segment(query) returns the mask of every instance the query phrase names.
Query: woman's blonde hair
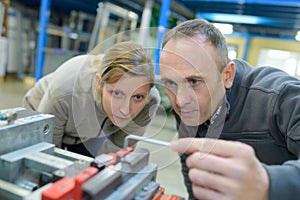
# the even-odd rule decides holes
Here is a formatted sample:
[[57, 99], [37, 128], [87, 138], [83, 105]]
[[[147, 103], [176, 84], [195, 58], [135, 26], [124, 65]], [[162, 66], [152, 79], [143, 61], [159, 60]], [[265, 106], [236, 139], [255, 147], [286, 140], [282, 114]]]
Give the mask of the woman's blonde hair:
[[101, 78], [100, 83], [102, 88], [104, 83], [115, 83], [126, 73], [139, 76], [146, 76], [149, 80], [150, 87], [151, 89], [154, 85], [155, 80], [154, 75], [154, 67], [152, 59], [148, 51], [140, 45], [136, 43], [132, 42], [123, 42], [115, 44], [111, 49], [110, 48], [103, 58], [101, 66], [102, 67]]

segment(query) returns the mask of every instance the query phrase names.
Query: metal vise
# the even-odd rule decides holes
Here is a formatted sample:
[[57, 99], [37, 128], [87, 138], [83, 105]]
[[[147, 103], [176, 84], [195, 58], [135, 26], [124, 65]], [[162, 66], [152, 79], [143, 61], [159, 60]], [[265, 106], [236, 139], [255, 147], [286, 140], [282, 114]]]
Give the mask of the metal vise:
[[52, 144], [54, 116], [29, 111], [22, 108], [17, 108], [9, 111], [17, 113], [18, 118], [12, 123], [0, 127], [0, 199], [15, 200], [68, 200], [72, 199], [77, 200], [97, 200], [101, 199], [110, 200], [121, 200], [125, 199], [144, 200], [151, 199], [155, 200], [172, 199], [183, 199], [180, 197], [169, 195], [165, 195], [162, 187], [156, 181], [157, 165], [149, 162], [149, 151], [146, 149], [139, 149], [133, 150], [130, 146], [117, 152], [113, 153], [99, 155], [95, 159], [57, 148]]

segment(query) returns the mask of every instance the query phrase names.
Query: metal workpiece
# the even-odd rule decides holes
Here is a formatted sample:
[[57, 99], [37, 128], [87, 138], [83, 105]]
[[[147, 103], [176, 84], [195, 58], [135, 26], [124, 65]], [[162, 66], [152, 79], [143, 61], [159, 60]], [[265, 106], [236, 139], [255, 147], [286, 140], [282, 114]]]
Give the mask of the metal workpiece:
[[26, 196], [30, 195], [31, 192], [28, 190], [22, 188], [12, 183], [4, 181], [0, 179], [0, 199], [11, 200], [23, 200]]
[[[149, 152], [147, 149], [139, 148], [128, 154], [122, 158], [120, 163], [114, 167], [121, 172], [122, 178], [122, 184], [113, 191], [110, 195], [105, 198], [105, 200], [109, 200], [120, 199], [120, 200], [135, 199], [134, 196], [150, 196], [152, 197], [156, 190], [153, 190], [153, 193], [145, 194], [145, 190], [150, 182], [155, 181], [157, 172], [157, 165], [149, 162]], [[149, 198], [144, 198], [147, 199]]]
[[149, 183], [141, 188], [140, 192], [136, 194], [133, 198], [135, 200], [145, 200], [152, 199], [153, 195], [154, 194], [155, 194], [159, 191], [160, 187], [160, 186], [157, 182], [151, 181]]
[[[134, 199], [134, 197], [139, 195], [140, 193], [144, 193], [144, 189], [151, 181], [155, 181], [157, 172], [157, 165], [152, 163], [149, 163], [137, 173], [122, 173], [123, 176], [122, 181], [123, 179], [123, 183], [117, 188], [107, 197], [106, 196], [105, 200], [116, 200], [114, 199], [123, 200]], [[153, 197], [155, 193], [152, 193], [152, 197]], [[125, 179], [124, 176], [125, 176], [127, 177]]]
[[73, 164], [73, 162], [67, 160], [48, 154], [40, 152], [37, 152], [26, 156], [24, 160], [24, 164], [26, 167], [33, 168], [40, 171], [47, 171], [51, 172], [58, 169], [63, 169]]
[[91, 164], [91, 166], [98, 168], [100, 170], [104, 169], [107, 163], [111, 162], [112, 160], [113, 162], [114, 157], [112, 155], [102, 154], [98, 156], [97, 156]]
[[80, 161], [84, 162], [91, 162], [95, 159], [84, 155], [83, 155], [75, 153], [73, 153], [73, 152], [58, 148], [56, 148], [54, 149], [54, 153], [53, 155], [57, 156], [64, 159], [75, 162], [76, 161], [82, 160]]
[[16, 182], [16, 185], [20, 186], [20, 187], [30, 191], [34, 191], [38, 189], [39, 187], [38, 183], [30, 181], [24, 178], [20, 179], [19, 178]]
[[71, 164], [63, 168], [57, 170], [53, 172], [55, 179], [59, 179], [65, 177], [70, 177], [74, 178], [80, 173], [90, 166], [90, 163], [83, 160], [78, 160], [73, 162], [69, 161], [67, 161], [71, 163]]
[[[100, 199], [109, 200], [116, 200], [114, 199], [122, 200], [135, 199], [135, 196], [140, 197], [148, 197], [146, 199], [151, 199], [157, 190], [152, 188], [153, 184], [148, 185], [150, 182], [154, 182], [156, 178], [157, 170], [157, 165], [149, 162], [149, 151], [146, 149], [136, 149], [136, 150], [124, 156], [118, 164], [104, 168], [103, 170], [83, 184], [82, 189], [85, 195], [85, 199], [92, 200]], [[104, 163], [111, 160], [111, 156], [99, 156]], [[149, 189], [147, 192], [147, 187]]]
[[[120, 171], [117, 170], [112, 167], [108, 167], [103, 170], [88, 180], [87, 182], [82, 185], [82, 189], [85, 195], [83, 196], [88, 200], [95, 200], [104, 199], [114, 190], [122, 183], [122, 177]], [[121, 195], [120, 193], [119, 196]]]
[[22, 171], [26, 166], [24, 162], [25, 158], [31, 154], [44, 151], [50, 153], [54, 151], [54, 146], [53, 144], [45, 143], [40, 143], [21, 149], [8, 153], [0, 155], [0, 170], [1, 168], [0, 175], [0, 179], [2, 179], [10, 182], [14, 182]]
[[129, 173], [137, 173], [148, 164], [149, 158], [149, 152], [147, 149], [139, 148], [141, 149], [137, 149], [123, 158], [122, 157], [121, 164], [122, 168], [122, 172]]
[[[45, 142], [52, 143], [53, 131], [54, 115], [42, 114], [35, 112], [34, 111], [34, 115], [27, 116], [26, 110], [20, 108], [20, 109], [9, 111], [10, 110], [0, 111], [3, 112], [16, 112], [18, 116], [14, 123], [4, 126], [0, 126], [0, 155], [10, 152], [39, 143], [40, 142]], [[32, 112], [29, 113], [33, 114]]]

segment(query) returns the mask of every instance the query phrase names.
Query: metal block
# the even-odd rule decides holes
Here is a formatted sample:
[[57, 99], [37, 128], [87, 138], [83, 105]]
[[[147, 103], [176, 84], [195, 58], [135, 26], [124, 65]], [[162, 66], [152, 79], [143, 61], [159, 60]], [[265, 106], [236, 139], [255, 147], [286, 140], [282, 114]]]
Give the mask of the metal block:
[[55, 179], [59, 179], [65, 177], [69, 177], [74, 178], [83, 171], [90, 166], [90, 163], [83, 160], [78, 160], [73, 162], [72, 163], [72, 164], [65, 167], [65, 168], [54, 171], [53, 174], [56, 176]]
[[[11, 124], [3, 126], [0, 126], [0, 155], [20, 149], [42, 142], [47, 142], [52, 143], [53, 135], [53, 131], [54, 115], [42, 114], [35, 112], [30, 112], [23, 108], [17, 108], [15, 109], [1, 110], [1, 112], [17, 112], [18, 116], [17, 120], [16, 120]], [[30, 114], [28, 117], [28, 113]]]
[[159, 191], [160, 187], [160, 185], [156, 182], [152, 181], [150, 182], [140, 190], [140, 192], [135, 195], [133, 199], [136, 200], [152, 200], [154, 195], [155, 194]]
[[90, 162], [90, 163], [95, 159], [93, 158], [79, 154], [71, 152], [71, 151], [64, 150], [59, 148], [55, 148], [54, 151], [54, 155], [71, 161], [76, 161], [81, 160], [86, 162]]
[[112, 167], [108, 167], [103, 170], [91, 178], [86, 182], [82, 185], [82, 189], [86, 197], [86, 199], [92, 200], [96, 200], [103, 199], [107, 196], [113, 191], [114, 191], [116, 187], [120, 185], [122, 181], [121, 178], [121, 173]]
[[131, 174], [131, 177], [125, 181], [126, 180], [123, 180], [123, 184], [121, 185], [113, 191], [110, 195], [105, 198], [105, 200], [113, 200], [117, 199], [120, 200], [124, 200], [133, 199], [134, 196], [152, 181], [155, 181], [157, 170], [157, 166], [158, 165], [149, 163], [142, 169], [137, 173], [135, 174]]
[[37, 153], [33, 153], [26, 156], [24, 161], [24, 165], [27, 167], [35, 169], [39, 171], [43, 171], [50, 172], [60, 169], [63, 169], [73, 164], [73, 162], [55, 156], [40, 152], [35, 152]]
[[0, 181], [0, 199], [11, 200], [22, 200], [23, 198], [24, 197], [30, 194], [30, 191], [23, 189], [11, 183], [1, 180]]
[[0, 158], [0, 170], [1, 168], [0, 174], [0, 178], [10, 182], [12, 182], [17, 178], [18, 174], [24, 166], [23, 159], [27, 156], [34, 153], [38, 152], [42, 152], [42, 151], [50, 153], [54, 151], [54, 144], [51, 144], [43, 142], [45, 143], [40, 143], [21, 149], [5, 154], [1, 155]]
[[149, 160], [149, 152], [147, 149], [139, 148], [141, 149], [137, 149], [126, 156], [121, 160], [122, 166], [122, 172], [129, 173], [138, 173], [140, 169], [141, 169], [147, 165]]

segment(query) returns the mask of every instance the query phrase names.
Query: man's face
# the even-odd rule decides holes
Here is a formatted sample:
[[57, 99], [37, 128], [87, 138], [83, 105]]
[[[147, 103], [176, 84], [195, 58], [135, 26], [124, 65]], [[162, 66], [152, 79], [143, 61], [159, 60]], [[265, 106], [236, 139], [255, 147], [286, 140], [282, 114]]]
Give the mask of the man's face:
[[199, 125], [210, 119], [212, 115], [223, 98], [225, 93], [225, 89], [222, 80], [222, 76], [213, 59], [215, 55], [213, 47], [206, 43], [200, 38], [183, 38], [179, 39], [171, 39], [166, 45], [162, 51], [160, 59], [160, 65], [161, 77], [165, 87], [165, 91], [175, 112], [179, 115], [185, 124], [192, 126]]

